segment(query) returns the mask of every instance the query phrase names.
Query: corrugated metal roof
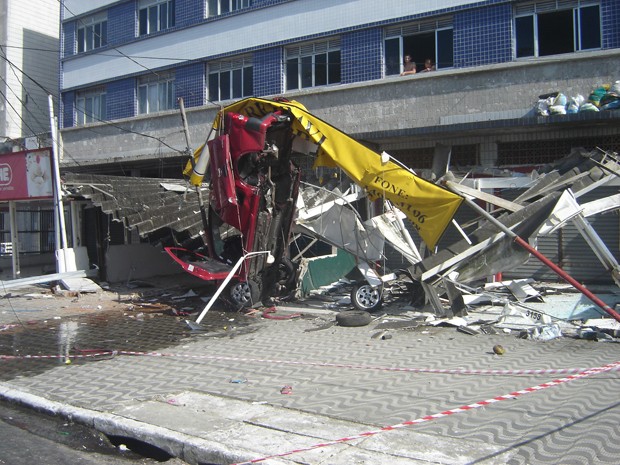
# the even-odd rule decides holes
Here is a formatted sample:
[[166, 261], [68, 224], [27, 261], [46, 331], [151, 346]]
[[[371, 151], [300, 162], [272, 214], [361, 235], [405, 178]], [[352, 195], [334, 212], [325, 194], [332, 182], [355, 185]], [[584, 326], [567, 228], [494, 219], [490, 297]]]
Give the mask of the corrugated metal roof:
[[[161, 230], [170, 229], [185, 236], [196, 237], [203, 228], [200, 212], [199, 198], [194, 188], [188, 185], [184, 180], [173, 179], [150, 178], [66, 173], [63, 177], [64, 187], [71, 197], [88, 199], [101, 208], [103, 212], [112, 216], [114, 220], [123, 222], [128, 229], [136, 229], [141, 237], [158, 236]], [[201, 190], [203, 201], [208, 202], [208, 187], [203, 187]]]

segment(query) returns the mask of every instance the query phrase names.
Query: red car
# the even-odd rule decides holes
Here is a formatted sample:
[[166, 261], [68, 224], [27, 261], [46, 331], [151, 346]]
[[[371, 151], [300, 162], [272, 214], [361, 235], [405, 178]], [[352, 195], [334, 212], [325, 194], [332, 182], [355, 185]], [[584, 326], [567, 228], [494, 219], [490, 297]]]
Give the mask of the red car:
[[[166, 247], [167, 252], [187, 271], [203, 279], [220, 283], [226, 279], [237, 262], [242, 264], [233, 275], [228, 294], [235, 304], [248, 307], [260, 303], [267, 304], [272, 297], [286, 295], [294, 290], [296, 269], [288, 257], [288, 247], [300, 180], [300, 171], [291, 159], [293, 136], [291, 129], [292, 117], [282, 110], [256, 117], [251, 117], [231, 112], [225, 113], [223, 129], [219, 136], [208, 142], [210, 158], [210, 198], [205, 240], [209, 255], [205, 255], [176, 247]], [[239, 259], [247, 257], [242, 263]]]

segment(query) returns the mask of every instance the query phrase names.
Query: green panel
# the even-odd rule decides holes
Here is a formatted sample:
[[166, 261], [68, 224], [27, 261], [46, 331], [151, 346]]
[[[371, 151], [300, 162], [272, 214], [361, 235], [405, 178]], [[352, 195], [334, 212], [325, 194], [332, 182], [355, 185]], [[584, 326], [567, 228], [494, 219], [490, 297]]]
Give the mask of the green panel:
[[313, 259], [307, 262], [307, 267], [303, 275], [300, 288], [303, 296], [307, 295], [310, 291], [314, 290], [322, 286], [331, 284], [337, 281], [351, 272], [356, 266], [356, 261], [353, 255], [339, 248], [336, 255], [330, 255], [323, 257]]

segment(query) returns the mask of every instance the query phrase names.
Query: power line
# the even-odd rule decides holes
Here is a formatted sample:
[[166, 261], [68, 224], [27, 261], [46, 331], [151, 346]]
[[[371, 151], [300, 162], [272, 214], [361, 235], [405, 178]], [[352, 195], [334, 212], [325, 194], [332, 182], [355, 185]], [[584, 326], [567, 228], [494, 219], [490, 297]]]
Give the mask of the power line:
[[[20, 77], [13, 66], [9, 63], [10, 68], [20, 85], [24, 90], [26, 94], [26, 97], [33, 101], [34, 104], [42, 113], [43, 111], [39, 106], [36, 98], [33, 98], [24, 85]], [[27, 111], [33, 118], [39, 127], [45, 127], [45, 124], [42, 124], [38, 119], [35, 113], [31, 112], [24, 101], [21, 100], [14, 90], [10, 88], [9, 84], [3, 79], [3, 81], [6, 85], [13, 93], [19, 100], [22, 105], [23, 109]], [[4, 51], [2, 46], [0, 44], [0, 51], [6, 55]]]
[[[128, 56], [137, 59], [167, 60], [172, 61], [178, 61], [182, 62], [187, 61], [192, 61], [192, 59], [185, 58], [171, 57], [150, 56], [134, 55], [126, 55]], [[56, 54], [60, 53], [58, 49], [48, 49], [32, 47], [27, 47], [13, 46], [4, 44], [0, 44], [0, 47], [8, 48], [12, 48], [22, 50], [35, 51], [48, 52]], [[104, 50], [99, 52], [95, 52], [95, 54], [103, 56], [109, 56], [114, 57], [118, 56], [117, 54], [107, 53]]]
[[2, 55], [0, 55], [0, 58], [4, 59], [8, 64], [17, 69], [25, 76], [29, 79], [38, 87], [43, 90], [46, 94], [47, 95], [53, 95], [52, 92], [47, 89], [41, 84], [16, 65], [10, 60], [9, 60], [5, 53], [0, 47], [0, 50], [2, 50]]
[[5, 100], [7, 104], [15, 113], [26, 127], [31, 131], [32, 135], [36, 135], [36, 132], [28, 125], [19, 112], [18, 112], [2, 90], [0, 90], [0, 96]]

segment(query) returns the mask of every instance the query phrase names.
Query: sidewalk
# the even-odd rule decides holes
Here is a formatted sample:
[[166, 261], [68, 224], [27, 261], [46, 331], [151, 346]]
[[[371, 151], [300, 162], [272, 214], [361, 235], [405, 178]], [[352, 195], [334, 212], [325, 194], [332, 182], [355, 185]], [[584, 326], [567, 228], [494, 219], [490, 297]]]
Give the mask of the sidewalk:
[[[381, 318], [364, 327], [343, 327], [333, 324], [336, 310], [289, 306], [277, 309], [280, 315], [300, 311], [304, 317], [280, 320], [256, 318], [250, 325], [252, 331], [229, 333], [229, 337], [215, 337], [209, 332], [191, 331], [179, 317], [164, 315], [149, 321], [126, 320], [127, 334], [163, 337], [170, 327], [187, 333], [185, 338], [155, 351], [125, 350], [121, 347], [105, 347], [117, 351], [113, 356], [74, 358], [69, 365], [60, 359], [47, 369], [0, 382], [0, 397], [91, 425], [105, 434], [135, 438], [159, 447], [191, 464], [275, 463], [346, 464], [567, 464], [616, 463], [620, 450], [617, 427], [620, 422], [620, 408], [615, 394], [620, 387], [620, 377], [615, 366], [583, 377], [580, 372], [620, 361], [619, 345], [563, 337], [546, 342], [519, 339], [513, 334], [471, 336], [452, 329], [422, 326], [383, 330]], [[30, 330], [27, 326], [0, 332], [3, 343], [0, 354], [13, 355], [8, 345], [12, 334]], [[499, 343], [505, 348], [505, 355], [496, 355], [492, 348]], [[37, 360], [19, 359], [25, 367]], [[18, 361], [0, 360], [1, 366]], [[563, 382], [544, 384], [562, 378]]]

